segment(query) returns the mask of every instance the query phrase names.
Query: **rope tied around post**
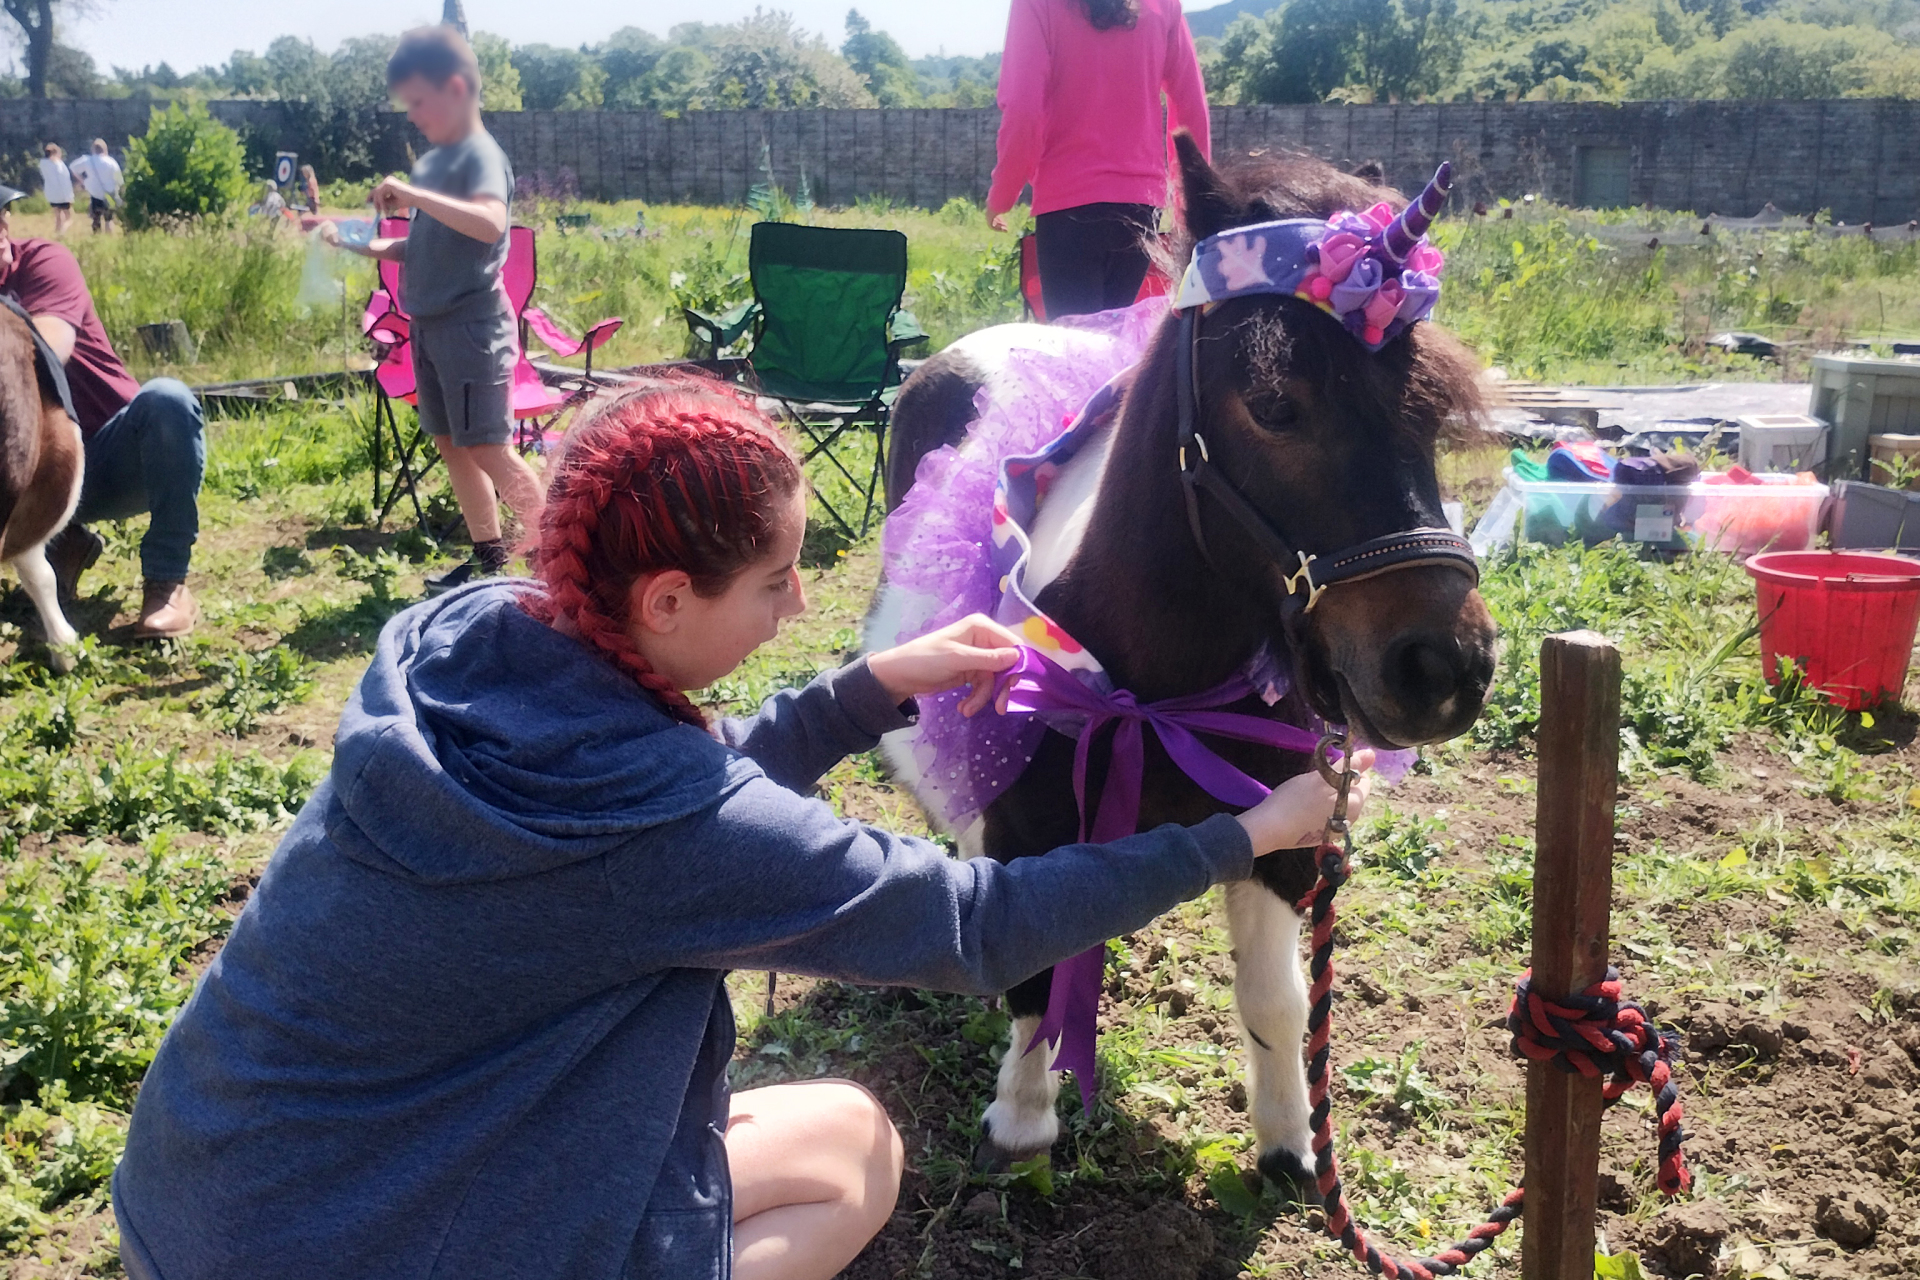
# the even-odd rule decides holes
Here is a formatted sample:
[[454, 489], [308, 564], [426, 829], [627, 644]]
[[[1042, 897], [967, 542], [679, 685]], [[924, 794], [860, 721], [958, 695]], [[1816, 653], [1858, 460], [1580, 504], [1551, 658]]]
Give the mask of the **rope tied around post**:
[[[1336, 790], [1336, 803], [1314, 857], [1319, 877], [1313, 889], [1295, 905], [1311, 925], [1307, 1066], [1316, 1184], [1325, 1212], [1325, 1229], [1374, 1274], [1423, 1280], [1454, 1274], [1491, 1245], [1524, 1211], [1524, 1186], [1517, 1186], [1459, 1242], [1426, 1258], [1399, 1258], [1382, 1251], [1354, 1219], [1337, 1172], [1330, 1112], [1330, 1018], [1334, 979], [1333, 954], [1337, 892], [1351, 878], [1351, 835], [1347, 816], [1352, 767], [1335, 768], [1329, 755], [1345, 743], [1331, 735], [1316, 748], [1315, 764]], [[1681, 1109], [1671, 1063], [1678, 1050], [1678, 1035], [1653, 1027], [1641, 1006], [1621, 999], [1618, 972], [1609, 968], [1606, 980], [1577, 995], [1551, 1001], [1530, 992], [1531, 970], [1521, 980], [1509, 1022], [1516, 1054], [1535, 1060], [1555, 1060], [1568, 1072], [1607, 1076], [1606, 1098], [1615, 1101], [1634, 1083], [1647, 1083], [1655, 1092], [1659, 1115], [1660, 1191], [1673, 1197], [1691, 1184], [1681, 1150]]]
[[1551, 1061], [1562, 1070], [1605, 1079], [1604, 1096], [1609, 1103], [1619, 1099], [1635, 1084], [1646, 1084], [1655, 1095], [1659, 1140], [1658, 1188], [1667, 1196], [1676, 1196], [1691, 1187], [1691, 1175], [1684, 1161], [1682, 1120], [1684, 1115], [1672, 1066], [1681, 1046], [1677, 1032], [1656, 1028], [1638, 1003], [1622, 999], [1619, 971], [1609, 966], [1604, 980], [1575, 995], [1550, 999], [1533, 991], [1531, 969], [1519, 979], [1507, 1022], [1515, 1054], [1533, 1061]]

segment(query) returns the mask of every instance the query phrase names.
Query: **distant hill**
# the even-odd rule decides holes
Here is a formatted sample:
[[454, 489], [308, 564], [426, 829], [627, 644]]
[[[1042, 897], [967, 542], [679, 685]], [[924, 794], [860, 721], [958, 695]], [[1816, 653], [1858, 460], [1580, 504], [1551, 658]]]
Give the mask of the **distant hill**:
[[1204, 37], [1220, 38], [1234, 19], [1242, 15], [1260, 16], [1278, 7], [1283, 0], [1228, 0], [1213, 7], [1188, 12], [1186, 16], [1191, 33], [1195, 38]]

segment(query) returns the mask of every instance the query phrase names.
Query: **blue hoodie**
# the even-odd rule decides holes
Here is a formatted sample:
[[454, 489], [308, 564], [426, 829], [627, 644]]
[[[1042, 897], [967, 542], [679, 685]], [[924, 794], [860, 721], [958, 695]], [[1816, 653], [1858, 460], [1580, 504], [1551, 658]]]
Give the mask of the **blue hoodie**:
[[725, 1279], [731, 1267], [731, 1203], [722, 1142], [734, 1031], [723, 975], [735, 967], [989, 994], [1253, 868], [1248, 839], [1230, 816], [999, 865], [838, 819], [826, 803], [799, 794], [837, 761], [907, 722], [861, 661], [773, 699], [753, 718], [723, 725], [720, 740], [672, 720], [651, 697], [600, 657], [524, 613], [514, 584], [494, 582], [411, 608], [390, 621], [340, 723], [332, 769], [283, 840], [228, 940], [166, 1037], [141, 1088], [113, 1191], [124, 1259], [134, 1280], [487, 1277]]

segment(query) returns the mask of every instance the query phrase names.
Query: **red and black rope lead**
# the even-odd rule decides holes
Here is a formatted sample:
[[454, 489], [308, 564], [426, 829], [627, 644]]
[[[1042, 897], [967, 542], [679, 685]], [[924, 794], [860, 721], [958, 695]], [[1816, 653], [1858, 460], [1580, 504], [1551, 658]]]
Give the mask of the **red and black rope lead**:
[[[1606, 980], [1575, 996], [1551, 1001], [1530, 991], [1530, 973], [1520, 980], [1509, 1018], [1516, 1053], [1531, 1060], [1556, 1062], [1563, 1070], [1607, 1078], [1606, 1098], [1615, 1101], [1634, 1083], [1646, 1083], [1655, 1091], [1659, 1123], [1659, 1187], [1667, 1196], [1677, 1195], [1691, 1184], [1682, 1153], [1681, 1108], [1671, 1062], [1679, 1049], [1677, 1034], [1654, 1028], [1639, 1005], [1621, 1000], [1619, 975], [1610, 968]], [[1347, 853], [1328, 839], [1315, 853], [1320, 880], [1298, 906], [1311, 922], [1310, 1003], [1308, 1020], [1307, 1065], [1317, 1188], [1322, 1198], [1327, 1231], [1375, 1274], [1424, 1280], [1454, 1274], [1490, 1245], [1523, 1211], [1524, 1187], [1516, 1187], [1465, 1239], [1427, 1258], [1398, 1258], [1381, 1251], [1353, 1219], [1337, 1172], [1330, 1117], [1329, 1074], [1335, 896], [1352, 873]]]

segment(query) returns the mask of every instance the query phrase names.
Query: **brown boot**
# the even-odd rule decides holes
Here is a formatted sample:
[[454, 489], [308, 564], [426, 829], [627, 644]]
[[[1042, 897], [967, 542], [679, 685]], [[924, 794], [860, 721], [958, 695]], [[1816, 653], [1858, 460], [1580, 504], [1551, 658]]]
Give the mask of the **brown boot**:
[[71, 523], [47, 542], [45, 550], [46, 557], [55, 575], [58, 597], [62, 604], [70, 605], [78, 599], [77, 590], [81, 574], [98, 562], [104, 547], [104, 540], [98, 535], [81, 524]]
[[134, 639], [169, 639], [183, 637], [191, 632], [198, 620], [197, 604], [184, 581], [145, 579], [143, 591], [143, 601], [139, 621], [132, 634]]

